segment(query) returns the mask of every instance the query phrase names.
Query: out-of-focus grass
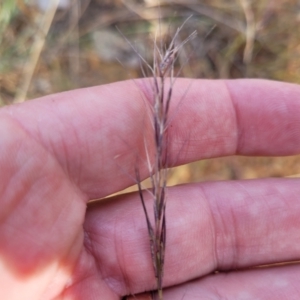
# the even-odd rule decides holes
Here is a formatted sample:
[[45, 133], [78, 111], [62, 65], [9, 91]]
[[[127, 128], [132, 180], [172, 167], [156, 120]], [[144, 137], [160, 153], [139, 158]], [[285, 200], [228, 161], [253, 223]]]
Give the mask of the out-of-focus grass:
[[0, 30], [1, 34], [3, 33], [10, 22], [16, 10], [16, 1], [7, 0], [3, 0], [2, 5], [1, 3], [0, 18]]
[[[37, 42], [44, 41], [45, 43], [34, 65], [30, 65], [34, 71], [24, 98], [29, 99], [60, 91], [126, 79], [142, 75], [139, 67], [124, 67], [118, 62], [107, 62], [97, 54], [92, 36], [95, 31], [108, 28], [115, 30], [116, 25], [132, 42], [142, 39], [146, 45], [151, 45], [155, 30], [158, 24], [156, 19], [161, 16], [160, 28], [177, 28], [189, 15], [194, 14], [185, 27], [182, 38], [196, 28], [198, 35], [185, 49], [186, 53], [180, 57], [180, 63], [186, 64], [186, 57], [189, 57], [189, 62], [181, 75], [200, 78], [224, 78], [257, 77], [300, 83], [300, 5], [298, 0], [190, 0], [161, 1], [161, 9], [157, 6], [155, 1], [120, 1], [74, 0], [70, 10], [57, 10], [51, 24], [50, 30], [45, 31], [44, 21], [49, 12], [40, 11], [37, 7], [24, 0], [2, 0], [0, 10], [0, 105], [14, 103], [22, 85], [28, 79], [25, 70], [31, 62], [33, 50]], [[216, 166], [208, 161], [177, 174], [178, 181], [198, 180], [199, 177], [216, 179], [233, 178], [250, 178], [258, 176], [282, 176], [300, 172], [283, 167], [293, 165], [288, 158], [273, 160], [239, 158], [235, 160], [228, 158], [217, 160]], [[282, 166], [282, 171], [278, 171], [278, 165]], [[298, 165], [298, 159], [293, 162]]]
[[[3, 1], [0, 5], [0, 74], [4, 74], [0, 77], [0, 85], [3, 80], [2, 76], [9, 72], [10, 66], [10, 62], [9, 53], [13, 51], [11, 47], [6, 44], [6, 40], [9, 39], [10, 31], [10, 27], [13, 18], [16, 13], [17, 10], [16, 5], [16, 1], [4, 0]], [[2, 104], [2, 99], [0, 95], [0, 104]]]
[[[10, 103], [15, 97], [18, 89], [24, 80], [23, 68], [30, 58], [30, 52], [36, 40], [46, 38], [45, 44], [38, 61], [26, 98], [30, 98], [67, 89], [104, 83], [129, 78], [131, 72], [136, 76], [141, 76], [139, 69], [124, 69], [118, 62], [107, 62], [97, 55], [91, 36], [99, 28], [115, 28], [115, 24], [132, 40], [142, 39], [146, 40], [148, 35], [153, 37], [155, 18], [162, 14], [161, 24], [166, 28], [177, 27], [188, 16], [193, 14], [193, 18], [188, 22], [183, 35], [187, 35], [194, 28], [199, 33], [187, 53], [191, 53], [190, 58], [191, 71], [184, 71], [183, 75], [195, 77], [216, 78], [259, 77], [296, 82], [300, 80], [300, 61], [299, 38], [300, 12], [299, 3], [295, 0], [279, 0], [275, 1], [265, 0], [192, 0], [162, 1], [161, 9], [154, 5], [155, 1], [145, 1], [143, 5], [141, 1], [124, 1], [125, 5], [118, 1], [110, 1], [82, 0], [80, 5], [74, 0], [71, 9], [57, 12], [49, 32], [44, 33], [43, 22], [48, 12], [39, 11], [36, 7], [21, 0], [3, 0], [0, 12], [0, 58], [0, 96], [3, 103]], [[255, 28], [249, 63], [244, 62], [245, 49], [249, 43], [247, 39], [247, 29], [251, 24], [247, 23], [246, 12], [242, 2], [249, 3], [249, 8], [254, 17], [253, 28]], [[78, 14], [74, 13], [74, 7], [78, 7]]]

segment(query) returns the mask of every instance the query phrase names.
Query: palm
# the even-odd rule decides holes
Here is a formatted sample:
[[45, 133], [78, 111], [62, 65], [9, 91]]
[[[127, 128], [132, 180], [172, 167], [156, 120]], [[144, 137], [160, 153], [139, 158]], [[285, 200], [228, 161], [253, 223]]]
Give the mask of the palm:
[[[145, 132], [138, 128], [148, 128], [143, 114], [144, 102], [137, 98], [141, 94], [134, 84], [120, 83], [114, 85], [70, 92], [17, 106], [2, 109], [0, 121], [1, 146], [0, 151], [0, 204], [0, 299], [119, 299], [124, 295], [137, 293], [155, 288], [144, 217], [136, 194], [119, 197], [111, 201], [86, 205], [89, 199], [102, 198], [127, 186], [132, 183], [131, 175], [136, 163], [136, 153], [142, 153]], [[234, 272], [208, 276], [183, 285], [178, 284], [209, 274], [214, 270], [229, 270], [300, 259], [299, 243], [300, 231], [298, 195], [300, 188], [297, 180], [277, 180], [196, 184], [169, 190], [167, 211], [168, 229], [165, 278], [166, 286], [179, 286], [165, 290], [165, 299], [274, 299], [298, 299], [297, 280], [300, 270], [297, 266]], [[183, 163], [205, 157], [235, 154], [283, 155], [299, 153], [300, 145], [298, 117], [299, 105], [295, 99], [300, 90], [297, 86], [266, 82], [241, 83], [228, 83], [235, 108], [236, 116], [224, 85], [219, 82], [205, 82], [205, 86], [193, 84], [186, 96], [189, 105], [184, 105], [182, 110], [176, 110], [180, 121], [174, 124], [170, 130], [177, 142], [172, 144], [170, 161]], [[256, 97], [271, 96], [272, 104], [247, 101], [243, 104], [240, 98], [252, 97], [246, 90], [256, 86]], [[191, 141], [178, 159], [186, 134], [180, 128], [193, 128]], [[183, 91], [191, 83], [183, 80], [178, 83]], [[182, 97], [178, 89], [178, 99], [174, 97], [174, 107]], [[273, 91], [277, 85], [281, 85], [282, 94]], [[202, 99], [201, 106], [192, 103], [198, 98]], [[272, 91], [280, 100], [273, 100]], [[141, 166], [141, 173], [147, 175]]]

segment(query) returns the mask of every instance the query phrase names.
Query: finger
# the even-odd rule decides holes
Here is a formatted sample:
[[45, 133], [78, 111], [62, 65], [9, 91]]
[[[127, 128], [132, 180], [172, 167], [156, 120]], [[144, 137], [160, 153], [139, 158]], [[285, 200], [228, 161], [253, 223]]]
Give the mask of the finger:
[[[86, 206], [84, 196], [65, 175], [64, 171], [53, 157], [21, 128], [9, 119], [4, 120], [3, 115], [0, 119], [0, 206], [0, 299], [51, 299], [50, 295], [56, 295], [64, 288], [81, 251], [83, 240], [83, 231], [82, 226]], [[45, 296], [46, 292], [49, 298]]]
[[[45, 97], [39, 100], [2, 109], [1, 113], [8, 115], [52, 153], [70, 176], [90, 198], [102, 197], [119, 190], [133, 183], [135, 167], [139, 164], [140, 174], [144, 179], [148, 174], [145, 158], [145, 143], [150, 156], [153, 151], [151, 120], [146, 103], [152, 100], [151, 82], [147, 80], [121, 82], [87, 89], [78, 90]], [[210, 157], [237, 154], [286, 155], [300, 153], [300, 124], [299, 119], [300, 103], [299, 99], [300, 87], [296, 85], [262, 80], [245, 80], [221, 81], [178, 79], [174, 87], [170, 117], [172, 121], [169, 125], [169, 149], [168, 160], [171, 166]]]
[[[300, 298], [299, 282], [300, 270], [299, 265], [288, 265], [288, 266], [268, 268], [226, 273], [221, 273], [208, 276], [202, 279], [198, 279], [192, 282], [165, 290], [164, 293], [164, 300], [191, 300], [214, 299], [219, 300], [224, 299], [233, 300], [237, 299], [242, 300], [252, 300], [256, 299], [263, 300], [279, 300], [283, 299], [296, 300]], [[141, 298], [137, 297], [135, 299], [141, 300], [152, 299], [150, 298]]]
[[[165, 286], [176, 285], [210, 273], [215, 270], [229, 270], [283, 262], [300, 260], [300, 218], [300, 205], [298, 197], [300, 191], [299, 180], [295, 179], [272, 179], [268, 180], [257, 180], [226, 182], [218, 182], [187, 185], [169, 189], [167, 207], [167, 240], [164, 282]], [[93, 204], [88, 211], [85, 225], [86, 235], [86, 245], [95, 258], [95, 264], [101, 266], [101, 276], [107, 278], [107, 282], [119, 295], [134, 294], [155, 288], [155, 283], [145, 218], [137, 194], [131, 194], [120, 197], [116, 200], [98, 204]], [[150, 213], [152, 206], [151, 200], [147, 204]]]

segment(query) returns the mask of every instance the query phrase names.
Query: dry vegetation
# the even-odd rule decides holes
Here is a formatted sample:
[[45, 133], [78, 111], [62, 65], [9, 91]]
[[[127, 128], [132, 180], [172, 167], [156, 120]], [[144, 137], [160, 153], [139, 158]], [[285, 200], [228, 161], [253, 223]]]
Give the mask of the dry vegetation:
[[[224, 78], [257, 77], [300, 83], [300, 3], [296, 0], [191, 0], [161, 1], [161, 9], [154, 5], [156, 1], [147, 0], [117, 0], [113, 1], [93, 0], [74, 0], [70, 9], [66, 10], [55, 9], [44, 12], [24, 0], [1, 0], [0, 9], [0, 104], [5, 105], [60, 91], [142, 76], [139, 66], [133, 61], [127, 48], [121, 43], [122, 52], [116, 52], [125, 67], [115, 60], [106, 59], [100, 55], [95, 46], [95, 39], [101, 39], [108, 30], [116, 32], [116, 26], [132, 41], [141, 41], [145, 45], [152, 43], [153, 33], [156, 29], [158, 16], [162, 16], [162, 28], [177, 27], [189, 16], [193, 14], [182, 33], [182, 39], [195, 29], [199, 36], [193, 40], [185, 53], [179, 59], [184, 65], [188, 56], [190, 61], [182, 71], [182, 76], [201, 78]], [[299, 157], [283, 158], [230, 158], [208, 160], [182, 167], [176, 171], [171, 179], [172, 184], [189, 181], [227, 179], [250, 178], [269, 176], [286, 176], [300, 173]], [[147, 56], [146, 50], [143, 55]]]

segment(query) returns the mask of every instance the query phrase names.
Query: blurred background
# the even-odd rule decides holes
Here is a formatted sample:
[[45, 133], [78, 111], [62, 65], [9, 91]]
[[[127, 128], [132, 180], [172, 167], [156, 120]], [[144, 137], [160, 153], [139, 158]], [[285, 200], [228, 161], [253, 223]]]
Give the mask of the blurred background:
[[[300, 83], [300, 0], [190, 0], [160, 1], [160, 7], [155, 0], [0, 0], [0, 106], [9, 105], [52, 93], [83, 87], [96, 85], [143, 76], [138, 55], [133, 50], [133, 46], [151, 65], [153, 41], [156, 34], [166, 42], [178, 27], [190, 16], [180, 35], [181, 41], [193, 31], [197, 29], [198, 35], [185, 46], [179, 57], [178, 68], [183, 65], [179, 76], [199, 78], [240, 78], [247, 77], [272, 79]], [[177, 168], [171, 173], [170, 183], [174, 184], [205, 180], [245, 179], [263, 177], [297, 176], [300, 171], [300, 156], [267, 158], [261, 157], [230, 157], [206, 160]]]

